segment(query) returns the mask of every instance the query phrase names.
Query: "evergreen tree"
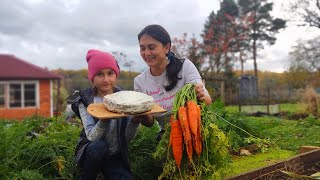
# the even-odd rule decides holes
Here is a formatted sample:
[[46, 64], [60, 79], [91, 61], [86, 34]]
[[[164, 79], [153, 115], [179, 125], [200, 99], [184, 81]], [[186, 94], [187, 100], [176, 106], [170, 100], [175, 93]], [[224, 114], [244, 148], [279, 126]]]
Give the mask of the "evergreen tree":
[[258, 74], [258, 71], [256, 59], [257, 59], [257, 50], [263, 48], [263, 42], [267, 42], [269, 45], [273, 45], [276, 41], [275, 35], [280, 29], [285, 28], [286, 21], [282, 19], [278, 18], [274, 19], [270, 14], [273, 7], [273, 3], [267, 2], [267, 0], [239, 0], [238, 2], [240, 9], [242, 15], [250, 17], [249, 25], [250, 33], [250, 40], [251, 40], [254, 65], [254, 73], [257, 78]]
[[212, 11], [207, 20], [204, 26], [203, 34], [201, 34], [203, 41], [204, 48], [204, 53], [207, 57], [207, 61], [208, 67], [204, 70], [208, 73], [213, 74], [221, 74], [224, 69], [224, 74], [229, 74], [228, 71], [232, 71], [233, 63], [234, 58], [231, 58], [233, 54], [234, 50], [234, 45], [235, 45], [234, 41], [235, 37], [234, 22], [234, 17], [238, 16], [238, 8], [236, 4], [233, 0], [224, 0], [220, 5], [220, 9], [216, 15], [214, 11]]

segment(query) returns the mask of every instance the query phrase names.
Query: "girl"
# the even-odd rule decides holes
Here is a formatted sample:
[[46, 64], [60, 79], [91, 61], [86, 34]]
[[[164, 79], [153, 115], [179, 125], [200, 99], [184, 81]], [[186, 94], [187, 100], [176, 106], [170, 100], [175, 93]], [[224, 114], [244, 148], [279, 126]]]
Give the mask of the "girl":
[[93, 83], [93, 87], [76, 93], [76, 95], [73, 95], [72, 102], [73, 109], [81, 119], [84, 127], [81, 133], [76, 149], [76, 158], [77, 164], [80, 168], [80, 179], [96, 179], [98, 172], [102, 172], [104, 179], [113, 179], [117, 180], [122, 179], [132, 179], [132, 175], [129, 167], [127, 143], [134, 138], [134, 137], [142, 119], [144, 125], [148, 125], [148, 122], [141, 117], [133, 117], [103, 120], [97, 119], [88, 114], [86, 108], [90, 103], [102, 103], [105, 95], [120, 91], [120, 90], [116, 85], [116, 81], [120, 71], [117, 62], [111, 54], [97, 50], [88, 50], [86, 58], [88, 65], [88, 78]]

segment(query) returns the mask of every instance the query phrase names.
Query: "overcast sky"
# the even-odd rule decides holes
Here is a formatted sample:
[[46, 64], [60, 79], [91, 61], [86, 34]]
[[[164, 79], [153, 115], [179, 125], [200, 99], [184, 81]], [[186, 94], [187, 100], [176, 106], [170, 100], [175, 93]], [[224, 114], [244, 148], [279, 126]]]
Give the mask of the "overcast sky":
[[[1, 4], [0, 9], [0, 53], [11, 54], [42, 67], [53, 69], [61, 68], [66, 69], [80, 69], [87, 68], [85, 57], [87, 50], [93, 48], [109, 52], [116, 51], [124, 52], [128, 56], [128, 60], [132, 60], [136, 62], [132, 70], [141, 71], [147, 67], [140, 56], [137, 35], [146, 25], [153, 24], [159, 24], [166, 28], [172, 38], [177, 37], [181, 37], [183, 33], [194, 34], [200, 39], [200, 35], [204, 27], [204, 24], [211, 12], [219, 10], [219, 0], [164, 0], [160, 1], [140, 0], [13, 0], [0, 0]], [[288, 57], [288, 52], [297, 39], [306, 39], [311, 38], [320, 33], [318, 29], [309, 28], [307, 34], [305, 28], [298, 28], [294, 26], [289, 26], [286, 30], [282, 31], [277, 35], [278, 41], [274, 46], [265, 48], [264, 50], [259, 52], [258, 69], [280, 72], [286, 69]], [[283, 12], [281, 8], [283, 4], [275, 2], [274, 11], [274, 15], [281, 16]], [[246, 70], [253, 69], [252, 61], [247, 61]]]

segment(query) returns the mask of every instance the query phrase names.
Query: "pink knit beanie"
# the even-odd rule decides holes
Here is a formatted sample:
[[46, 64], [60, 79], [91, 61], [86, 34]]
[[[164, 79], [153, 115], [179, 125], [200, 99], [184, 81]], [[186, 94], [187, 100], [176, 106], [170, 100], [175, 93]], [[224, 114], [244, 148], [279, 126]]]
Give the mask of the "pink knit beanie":
[[88, 64], [88, 76], [89, 80], [93, 82], [93, 79], [94, 77], [98, 72], [99, 71], [105, 68], [109, 68], [113, 70], [118, 77], [120, 70], [115, 59], [110, 53], [104, 52], [98, 50], [92, 49], [90, 49], [87, 53], [86, 59]]

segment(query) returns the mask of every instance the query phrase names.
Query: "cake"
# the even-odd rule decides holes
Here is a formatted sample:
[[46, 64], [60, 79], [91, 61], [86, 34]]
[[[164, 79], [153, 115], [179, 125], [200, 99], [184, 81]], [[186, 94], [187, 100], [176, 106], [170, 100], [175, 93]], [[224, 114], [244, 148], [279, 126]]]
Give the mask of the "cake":
[[145, 112], [150, 111], [155, 104], [155, 102], [154, 98], [146, 94], [134, 91], [120, 91], [115, 93], [104, 96], [103, 101], [104, 104], [107, 109], [112, 112], [130, 114], [136, 114]]

